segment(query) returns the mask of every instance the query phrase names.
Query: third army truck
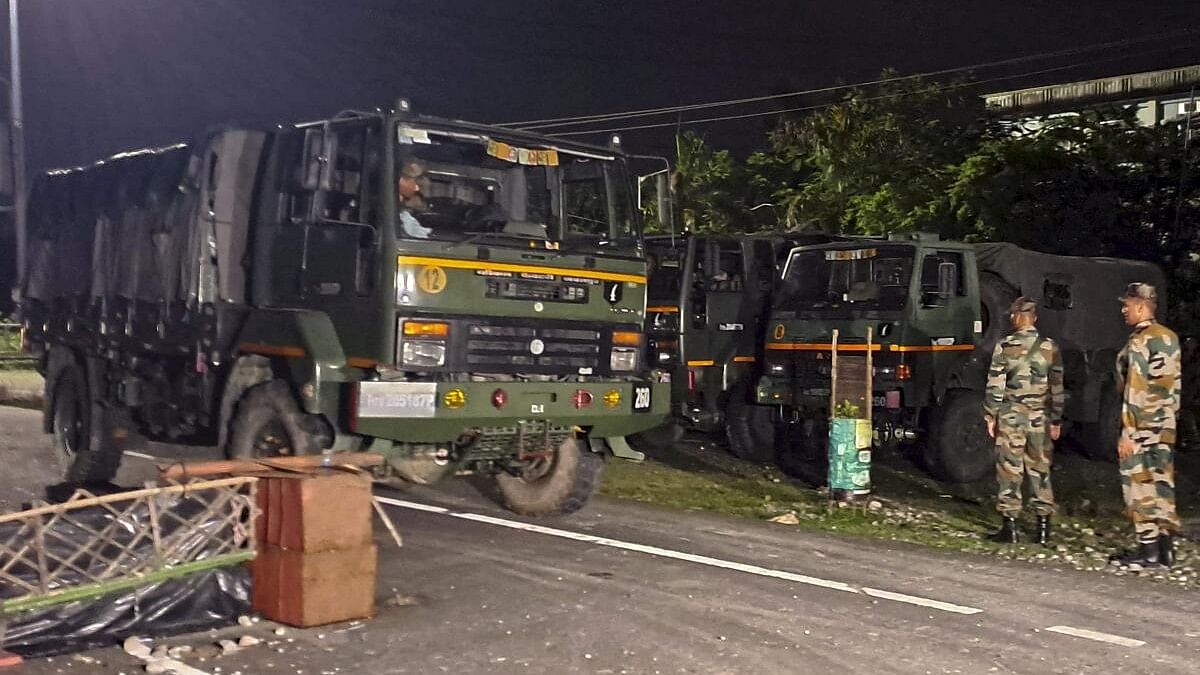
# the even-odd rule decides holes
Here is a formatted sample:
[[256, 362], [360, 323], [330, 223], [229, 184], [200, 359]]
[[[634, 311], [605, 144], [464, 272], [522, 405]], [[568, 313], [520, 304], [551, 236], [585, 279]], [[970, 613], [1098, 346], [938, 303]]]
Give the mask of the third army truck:
[[189, 144], [125, 153], [91, 166], [43, 174], [32, 191], [27, 277], [21, 287], [20, 318], [47, 383], [45, 430], [52, 433], [70, 481], [110, 480], [121, 458], [120, 441], [131, 426], [153, 438], [220, 444], [234, 458], [356, 449], [384, 453], [389, 471], [416, 482], [430, 482], [463, 469], [494, 476], [509, 508], [525, 514], [565, 513], [583, 506], [599, 482], [605, 453], [636, 457], [622, 437], [660, 424], [669, 408], [669, 385], [651, 377], [643, 356], [646, 261], [623, 153], [505, 129], [415, 115], [403, 104], [391, 112], [347, 112], [328, 120], [265, 131], [222, 129]]
[[650, 447], [674, 443], [687, 427], [709, 434], [726, 436], [731, 453], [744, 459], [771, 462], [774, 458], [773, 448], [755, 443], [745, 410], [753, 401], [753, 385], [762, 342], [762, 328], [781, 266], [793, 246], [828, 241], [828, 236], [792, 234], [746, 235], [689, 234], [681, 236], [658, 235], [647, 238], [647, 254], [650, 265], [646, 327], [651, 364], [672, 374], [672, 415], [663, 427], [630, 438], [636, 445]]
[[1039, 302], [1039, 329], [1062, 347], [1065, 371], [1067, 433], [1090, 455], [1114, 455], [1119, 405], [1113, 382], [1114, 358], [1128, 336], [1116, 299], [1129, 282], [1144, 281], [1163, 288], [1163, 273], [1152, 264], [1127, 260], [1057, 256], [1033, 252], [1008, 244], [968, 244], [941, 240], [932, 235], [908, 234], [893, 237], [796, 248], [784, 269], [783, 289], [773, 305], [767, 327], [764, 372], [755, 391], [758, 403], [781, 409], [783, 419], [796, 422], [791, 431], [799, 440], [788, 451], [809, 452], [824, 448], [825, 421], [828, 417], [832, 331], [838, 329], [838, 355], [863, 356], [872, 333], [874, 421], [878, 446], [921, 440], [923, 460], [936, 475], [959, 483], [980, 479], [994, 469], [992, 440], [987, 436], [982, 417], [983, 390], [994, 344], [1009, 331], [1008, 306], [1020, 294]]

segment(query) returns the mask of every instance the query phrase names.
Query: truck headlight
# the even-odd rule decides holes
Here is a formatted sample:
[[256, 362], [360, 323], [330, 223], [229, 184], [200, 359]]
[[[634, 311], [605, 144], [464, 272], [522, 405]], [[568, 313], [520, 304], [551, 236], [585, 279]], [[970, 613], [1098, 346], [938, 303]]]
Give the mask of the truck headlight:
[[610, 367], [612, 371], [635, 371], [638, 365], [638, 348], [633, 348], [613, 347], [610, 357]]
[[417, 367], [440, 367], [445, 364], [446, 346], [444, 342], [438, 341], [405, 341], [402, 345], [402, 365]]

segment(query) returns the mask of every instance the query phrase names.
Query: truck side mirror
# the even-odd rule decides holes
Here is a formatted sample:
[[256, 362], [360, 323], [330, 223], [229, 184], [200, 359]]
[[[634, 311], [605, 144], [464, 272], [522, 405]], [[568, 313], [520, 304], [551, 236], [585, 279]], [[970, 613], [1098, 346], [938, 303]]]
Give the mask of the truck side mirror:
[[323, 159], [321, 152], [323, 144], [323, 130], [318, 128], [310, 128], [305, 130], [303, 149], [304, 167], [302, 182], [303, 189], [307, 191], [315, 191], [319, 188], [321, 170]]
[[333, 159], [337, 153], [337, 137], [327, 125], [322, 128], [312, 128], [306, 129], [304, 139], [304, 164], [303, 187], [306, 191], [327, 190], [332, 187]]

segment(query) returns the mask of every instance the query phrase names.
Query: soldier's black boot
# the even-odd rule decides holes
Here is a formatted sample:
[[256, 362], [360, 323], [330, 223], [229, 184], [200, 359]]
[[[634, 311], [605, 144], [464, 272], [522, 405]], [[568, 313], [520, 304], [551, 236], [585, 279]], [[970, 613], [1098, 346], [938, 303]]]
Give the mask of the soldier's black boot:
[[1160, 557], [1159, 540], [1146, 543], [1139, 542], [1138, 547], [1135, 551], [1129, 553], [1116, 559], [1119, 564], [1127, 566], [1137, 565], [1143, 568], [1152, 567], [1158, 567], [1160, 564]]
[[1159, 552], [1159, 563], [1167, 567], [1173, 566], [1175, 559], [1173, 539], [1173, 534], [1164, 533], [1160, 535], [1158, 542]]
[[1038, 516], [1036, 542], [1043, 546], [1050, 546], [1051, 520], [1051, 516]]
[[986, 537], [988, 540], [999, 543], [1012, 544], [1017, 544], [1019, 540], [1018, 528], [1014, 517], [1003, 517], [1002, 524], [1000, 529]]

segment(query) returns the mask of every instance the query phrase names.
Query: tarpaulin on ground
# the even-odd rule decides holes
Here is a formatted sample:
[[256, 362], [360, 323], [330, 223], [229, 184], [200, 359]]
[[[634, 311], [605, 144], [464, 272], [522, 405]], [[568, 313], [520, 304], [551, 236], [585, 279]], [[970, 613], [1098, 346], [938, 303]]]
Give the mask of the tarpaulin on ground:
[[[214, 559], [243, 546], [245, 526], [230, 508], [214, 509], [197, 497], [186, 493], [153, 495], [153, 514], [150, 501], [136, 501], [117, 509], [111, 504], [73, 509], [68, 516], [53, 516], [39, 521], [37, 537], [32, 536], [31, 519], [0, 523], [0, 542], [5, 546], [4, 572], [12, 578], [0, 586], [0, 602], [48, 596], [56, 592], [101, 588], [96, 579], [138, 581], [148, 570], [169, 569], [174, 565]], [[48, 607], [0, 615], [0, 648], [33, 657], [111, 644], [131, 635], [163, 635], [192, 631], [230, 623], [249, 609], [250, 579], [244, 564], [199, 571]], [[48, 498], [64, 497], [75, 490], [47, 489]], [[46, 560], [53, 564], [54, 574], [46, 574]], [[160, 534], [157, 539], [147, 535], [154, 526]]]

